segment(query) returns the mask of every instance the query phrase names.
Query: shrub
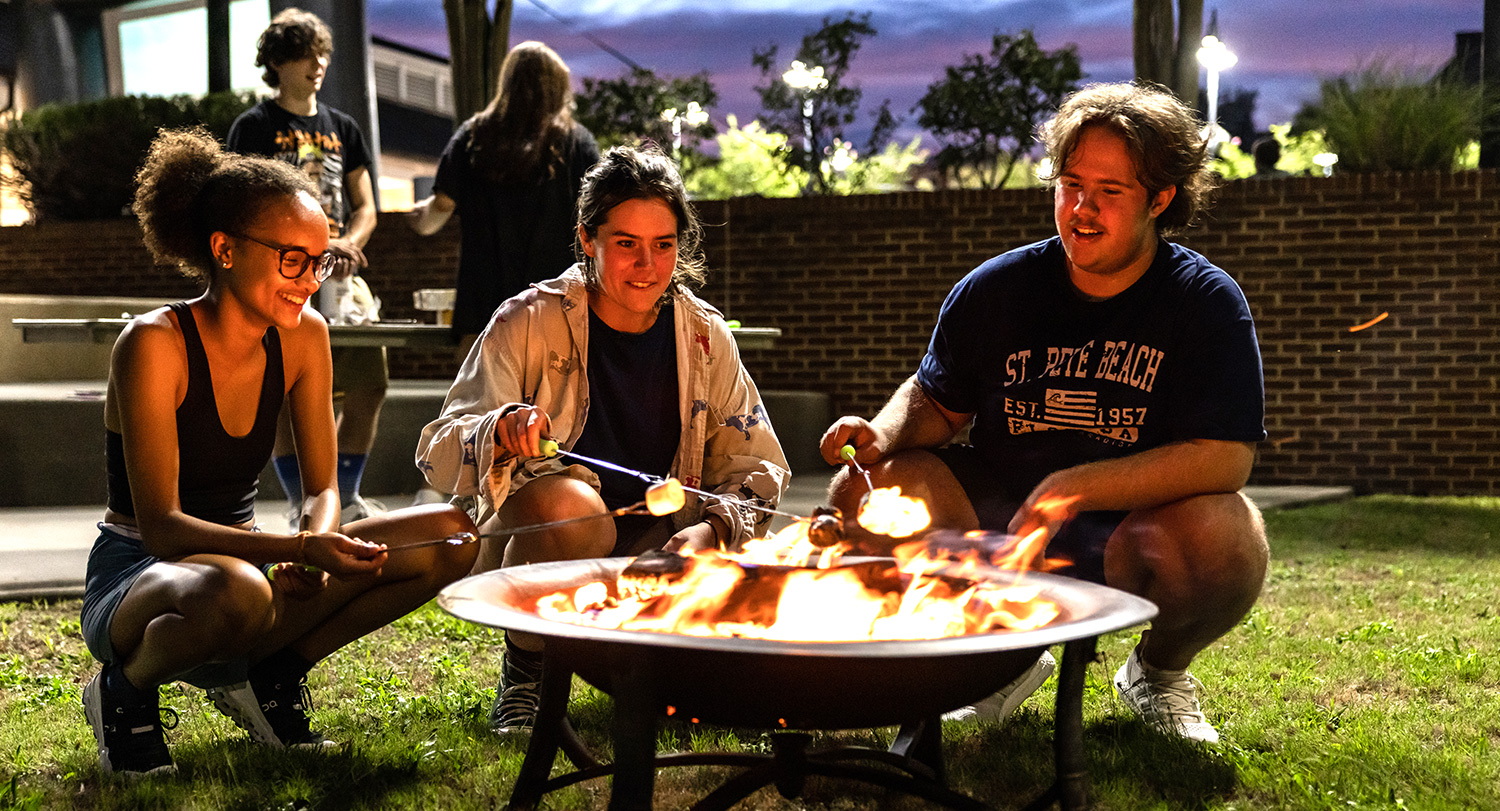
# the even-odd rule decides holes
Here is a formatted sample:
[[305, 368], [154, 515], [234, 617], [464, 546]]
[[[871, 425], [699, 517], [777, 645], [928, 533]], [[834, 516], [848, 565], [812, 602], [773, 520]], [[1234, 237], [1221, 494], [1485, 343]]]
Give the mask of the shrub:
[[121, 96], [69, 105], [45, 105], [22, 115], [3, 131], [3, 143], [17, 175], [11, 183], [36, 220], [86, 220], [119, 217], [126, 212], [133, 195], [134, 176], [158, 130], [201, 124], [222, 141], [234, 119], [254, 102], [254, 95], [247, 92], [221, 92], [199, 97]]
[[1409, 71], [1401, 71], [1378, 64], [1349, 75], [1322, 81], [1319, 103], [1298, 116], [1298, 130], [1320, 128], [1332, 150], [1338, 155], [1337, 171], [1372, 172], [1455, 168], [1465, 147], [1478, 136], [1482, 96], [1480, 89], [1440, 77], [1425, 82]]

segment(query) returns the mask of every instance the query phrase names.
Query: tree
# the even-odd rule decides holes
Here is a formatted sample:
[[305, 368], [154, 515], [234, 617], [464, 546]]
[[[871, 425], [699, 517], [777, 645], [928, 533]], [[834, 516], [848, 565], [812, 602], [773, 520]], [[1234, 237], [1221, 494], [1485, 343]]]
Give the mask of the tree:
[[806, 182], [806, 172], [799, 167], [786, 165], [779, 157], [786, 152], [787, 137], [783, 134], [766, 132], [757, 121], [751, 121], [741, 129], [735, 116], [729, 115], [728, 120], [729, 128], [715, 137], [719, 153], [718, 160], [685, 178], [685, 183], [692, 196], [703, 199], [724, 199], [746, 196], [779, 197], [795, 197]]
[[[731, 114], [728, 118], [729, 129], [716, 136], [719, 157], [685, 179], [689, 192], [699, 199], [723, 199], [748, 196], [777, 197], [794, 197], [806, 186], [807, 174], [801, 167], [787, 165], [780, 157], [785, 154], [788, 140], [784, 134], [767, 132], [754, 120], [742, 127]], [[928, 156], [917, 137], [905, 146], [888, 139], [884, 150], [856, 157], [850, 145], [841, 141], [835, 142], [852, 156], [849, 165], [834, 169], [831, 159], [823, 169], [828, 178], [830, 193], [843, 195], [886, 192], [910, 187], [907, 180], [911, 167], [922, 163]]]
[[1029, 29], [1016, 37], [995, 33], [988, 61], [983, 55], [965, 55], [960, 65], [946, 67], [944, 78], [930, 85], [914, 109], [922, 110], [918, 122], [943, 144], [936, 157], [939, 169], [962, 186], [965, 169], [981, 188], [999, 188], [1007, 182], [1018, 160], [1033, 149], [1037, 124], [1058, 107], [1083, 77], [1076, 47], [1070, 44], [1052, 52], [1041, 50]]
[[[1330, 151], [1319, 130], [1311, 130], [1292, 135], [1293, 125], [1288, 123], [1270, 125], [1269, 132], [1281, 146], [1281, 157], [1276, 167], [1293, 175], [1321, 175], [1324, 171], [1315, 161], [1316, 155]], [[1230, 180], [1251, 177], [1255, 172], [1254, 159], [1246, 146], [1225, 142], [1210, 165], [1224, 180]]]
[[[672, 124], [661, 115], [670, 109], [682, 112], [693, 102], [706, 109], [718, 103], [719, 98], [707, 70], [685, 78], [659, 76], [647, 68], [634, 68], [627, 74], [615, 79], [583, 78], [583, 91], [577, 95], [576, 118], [594, 134], [603, 147], [643, 140], [653, 141], [669, 151], [673, 148]], [[682, 127], [683, 142], [678, 161], [686, 165], [694, 163], [702, 156], [697, 146], [701, 140], [714, 137], [716, 128], [710, 120], [694, 126], [684, 123]]]
[[488, 0], [443, 0], [450, 46], [450, 69], [454, 100], [454, 121], [460, 123], [485, 108], [498, 88], [500, 67], [508, 51], [509, 32], [513, 0], [495, 0], [493, 17], [488, 10]]
[[[752, 64], [759, 68], [766, 84], [754, 87], [760, 96], [764, 113], [761, 120], [768, 131], [786, 136], [789, 149], [783, 155], [788, 165], [809, 171], [814, 191], [826, 194], [830, 189], [829, 178], [820, 168], [825, 148], [844, 137], [845, 129], [856, 121], [862, 90], [845, 82], [852, 59], [866, 38], [876, 35], [877, 31], [869, 22], [870, 13], [857, 16], [851, 13], [838, 22], [825, 17], [821, 29], [804, 37], [795, 58], [812, 70], [821, 69], [825, 85], [818, 89], [799, 90], [788, 85], [782, 75], [787, 66], [779, 62], [777, 44], [752, 52]], [[876, 136], [888, 137], [897, 122], [891, 114], [888, 101], [876, 114], [876, 132], [872, 134], [872, 152], [877, 145]]]
[[1191, 104], [1197, 99], [1199, 68], [1195, 56], [1202, 40], [1203, 0], [1177, 0], [1174, 20], [1174, 0], [1134, 0], [1133, 41], [1134, 66], [1137, 79], [1158, 83], [1168, 88], [1184, 101]]

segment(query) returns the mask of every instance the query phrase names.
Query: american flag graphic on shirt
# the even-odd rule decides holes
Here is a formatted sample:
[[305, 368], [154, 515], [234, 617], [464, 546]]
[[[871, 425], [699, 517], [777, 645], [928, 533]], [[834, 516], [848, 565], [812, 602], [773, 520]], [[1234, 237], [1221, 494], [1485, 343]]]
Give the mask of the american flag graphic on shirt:
[[1092, 391], [1076, 391], [1047, 389], [1044, 406], [1044, 417], [1048, 422], [1092, 428], [1097, 424], [1097, 394]]
[[1084, 431], [1115, 445], [1133, 445], [1139, 438], [1140, 425], [1105, 425], [1101, 417], [1097, 401], [1097, 392], [1047, 389], [1039, 410], [1033, 402], [1015, 406], [1023, 416], [1011, 416], [1006, 420], [1011, 435], [1055, 431]]

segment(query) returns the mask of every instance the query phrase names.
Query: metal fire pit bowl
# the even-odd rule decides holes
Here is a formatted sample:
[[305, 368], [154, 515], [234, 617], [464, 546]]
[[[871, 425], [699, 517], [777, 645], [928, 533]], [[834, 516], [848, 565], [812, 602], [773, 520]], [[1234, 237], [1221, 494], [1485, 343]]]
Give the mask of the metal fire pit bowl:
[[[481, 624], [542, 635], [578, 676], [607, 694], [616, 695], [623, 672], [644, 668], [661, 676], [650, 683], [650, 701], [677, 716], [725, 726], [806, 729], [851, 729], [894, 725], [955, 709], [988, 696], [1020, 675], [1047, 647], [1140, 624], [1155, 615], [1154, 604], [1132, 595], [1088, 582], [1029, 572], [1024, 581], [1041, 588], [1041, 596], [1059, 604], [1062, 614], [1044, 628], [918, 640], [805, 643], [593, 628], [545, 619], [523, 608], [544, 594], [597, 581], [614, 582], [630, 559], [599, 559], [536, 564], [493, 571], [457, 582], [441, 592], [438, 604], [457, 617]], [[1013, 572], [991, 568], [986, 574], [1005, 585], [1017, 579]]]
[[[1034, 572], [1024, 578], [1060, 607], [1061, 615], [1043, 628], [920, 640], [841, 642], [794, 642], [601, 629], [541, 618], [525, 608], [542, 595], [592, 582], [614, 582], [631, 560], [620, 558], [541, 563], [488, 572], [452, 584], [438, 596], [439, 605], [454, 616], [485, 625], [546, 637], [545, 665], [536, 725], [508, 807], [529, 810], [548, 792], [583, 780], [614, 774], [610, 810], [650, 809], [656, 768], [679, 765], [742, 766], [746, 769], [692, 807], [697, 810], [726, 809], [771, 782], [788, 798], [798, 796], [808, 774], [854, 779], [924, 797], [950, 809], [982, 809], [987, 806], [947, 788], [941, 749], [941, 714], [989, 695], [1016, 678], [1049, 646], [1066, 644], [1059, 680], [1054, 745], [1058, 779], [1027, 808], [1087, 806], [1087, 782], [1082, 750], [1081, 706], [1086, 664], [1093, 659], [1097, 635], [1145, 623], [1157, 613], [1151, 602], [1102, 585]], [[728, 753], [655, 754], [656, 724], [668, 713], [679, 720], [773, 730], [771, 755]], [[613, 764], [600, 763], [583, 745], [565, 715], [573, 673], [615, 699]], [[852, 746], [808, 753], [809, 734], [790, 730], [869, 728], [900, 725], [901, 729], [889, 751]], [[556, 777], [549, 776], [559, 747], [578, 769]], [[988, 567], [984, 575], [1005, 586], [1018, 580], [1016, 573]]]

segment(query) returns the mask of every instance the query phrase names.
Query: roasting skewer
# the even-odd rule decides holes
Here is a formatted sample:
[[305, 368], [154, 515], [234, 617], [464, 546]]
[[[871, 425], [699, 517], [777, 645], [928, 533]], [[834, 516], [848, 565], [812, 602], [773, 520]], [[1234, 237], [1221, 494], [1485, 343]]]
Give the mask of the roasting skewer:
[[[691, 492], [701, 497], [718, 501], [729, 501], [726, 496], [686, 486], [674, 477], [659, 477], [603, 460], [561, 449], [555, 440], [545, 439], [540, 442], [544, 457], [563, 456], [616, 471], [643, 480], [649, 484], [645, 499], [630, 506], [608, 511], [480, 534], [463, 532], [442, 538], [436, 538], [405, 545], [388, 547], [388, 552], [446, 545], [463, 545], [491, 538], [497, 538], [542, 531], [575, 523], [625, 515], [667, 515], [681, 509], [684, 504], [684, 492]], [[747, 502], [739, 502], [750, 509], [809, 523], [817, 536], [828, 540], [818, 546], [832, 545], [843, 533], [834, 534], [827, 525], [830, 516], [823, 514], [830, 511], [837, 517], [837, 510], [821, 508], [814, 517], [809, 518]]]
[[[674, 485], [678, 490], [693, 493], [701, 497], [723, 502], [732, 500], [723, 495], [683, 485], [673, 477], [661, 477], [624, 467], [614, 463], [580, 454], [560, 448], [556, 440], [550, 439], [542, 439], [540, 445], [543, 455], [548, 457], [559, 456], [566, 456], [578, 461], [600, 466], [635, 477], [652, 484], [664, 484]], [[805, 516], [801, 516], [748, 502], [736, 502], [756, 511], [804, 522], [811, 520]], [[648, 488], [648, 500], [651, 495]]]
[[681, 489], [672, 487], [675, 481], [658, 482], [648, 489], [646, 499], [631, 505], [613, 510], [500, 530], [480, 535], [462, 532], [442, 538], [430, 539], [411, 544], [388, 547], [388, 552], [445, 545], [463, 545], [489, 538], [499, 538], [532, 533], [581, 522], [627, 515], [667, 515], [681, 508], [683, 502]]
[[862, 476], [867, 486], [867, 492], [864, 498], [868, 499], [869, 495], [874, 489], [871, 479], [867, 470], [855, 460], [856, 450], [852, 445], [846, 444], [840, 448], [840, 458], [846, 461], [853, 469], [857, 473]]

